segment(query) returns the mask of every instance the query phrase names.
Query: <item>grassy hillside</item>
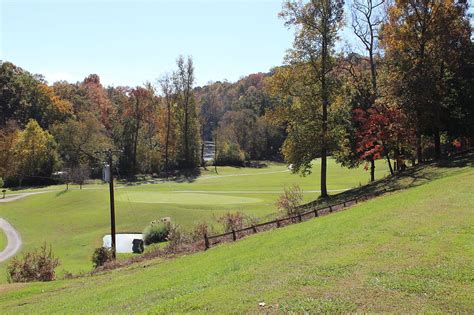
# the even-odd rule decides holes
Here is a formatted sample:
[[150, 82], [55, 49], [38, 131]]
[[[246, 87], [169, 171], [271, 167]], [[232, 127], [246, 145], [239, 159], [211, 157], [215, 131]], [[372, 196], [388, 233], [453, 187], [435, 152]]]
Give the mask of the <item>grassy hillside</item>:
[[[411, 172], [408, 177], [399, 178], [393, 186], [402, 190], [360, 204], [348, 210], [280, 229], [255, 235], [235, 243], [222, 245], [200, 253], [171, 260], [156, 260], [92, 277], [46, 283], [0, 286], [0, 309], [2, 313], [55, 312], [61, 313], [94, 312], [155, 312], [162, 313], [185, 312], [220, 313], [265, 312], [413, 312], [474, 312], [474, 277], [471, 269], [474, 264], [474, 197], [473, 193], [474, 169], [472, 159], [443, 167], [429, 167]], [[258, 306], [259, 302], [266, 302], [265, 307]]]
[[[155, 184], [128, 185], [118, 183], [116, 191], [117, 232], [141, 232], [150, 221], [168, 216], [185, 228], [190, 228], [197, 223], [203, 221], [214, 222], [217, 217], [229, 211], [241, 211], [253, 216], [262, 218], [277, 212], [274, 205], [284, 186], [296, 183], [306, 190], [305, 197], [307, 201], [317, 198], [320, 193], [311, 191], [319, 190], [319, 164], [315, 163], [314, 174], [304, 178], [290, 173], [284, 164], [268, 163], [267, 167], [259, 168], [245, 168], [219, 167], [216, 175], [212, 169], [202, 172], [201, 176], [180, 181], [162, 182]], [[81, 190], [64, 191], [64, 186], [49, 187], [41, 190], [53, 190], [55, 191], [29, 197], [9, 203], [0, 203], [0, 216], [6, 219], [19, 231], [24, 242], [23, 251], [40, 246], [45, 242], [51, 244], [55, 253], [62, 262], [58, 273], [62, 274], [64, 269], [70, 272], [90, 271], [92, 267], [90, 259], [94, 248], [102, 245], [102, 236], [110, 232], [109, 202], [108, 185], [90, 185]], [[349, 170], [338, 165], [330, 159], [328, 174], [328, 188], [335, 190], [355, 187], [368, 182], [369, 174], [362, 168]], [[381, 178], [387, 174], [387, 167], [383, 160], [377, 164], [377, 176]], [[0, 263], [0, 282], [6, 282], [5, 271], [6, 263]]]

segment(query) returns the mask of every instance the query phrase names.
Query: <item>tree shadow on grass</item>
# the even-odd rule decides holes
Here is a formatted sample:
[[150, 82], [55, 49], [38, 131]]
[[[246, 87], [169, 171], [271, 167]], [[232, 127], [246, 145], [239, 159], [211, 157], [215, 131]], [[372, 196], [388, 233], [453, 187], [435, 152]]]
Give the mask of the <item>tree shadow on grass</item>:
[[46, 188], [50, 186], [51, 185], [40, 185], [38, 186], [24, 186], [8, 187], [11, 191], [16, 191], [29, 189], [30, 190], [38, 190]]
[[56, 193], [56, 197], [58, 197], [62, 196], [62, 195], [67, 193], [68, 192], [70, 191], [68, 190], [64, 189], [66, 190], [62, 190]]
[[268, 164], [264, 163], [266, 162], [258, 161], [250, 161], [245, 164], [246, 169], [247, 168], [257, 168], [259, 169], [264, 168], [268, 168]]
[[418, 165], [407, 169], [392, 176], [389, 176], [369, 184], [359, 187], [331, 196], [326, 199], [318, 199], [311, 202], [306, 205], [311, 207], [320, 206], [337, 203], [367, 195], [381, 194], [388, 192], [393, 192], [423, 185], [439, 178], [446, 176], [447, 173], [452, 173], [452, 168], [457, 168], [474, 167], [474, 153], [469, 153], [465, 155], [426, 164]]
[[201, 170], [200, 168], [196, 168], [194, 169], [190, 169], [180, 170], [175, 172], [172, 177], [171, 177], [167, 179], [178, 183], [182, 183], [186, 182], [187, 183], [191, 183], [195, 181], [201, 174]]
[[136, 186], [148, 184], [156, 184], [166, 182], [171, 182], [169, 181], [180, 183], [191, 183], [195, 181], [201, 174], [201, 168], [195, 168], [193, 169], [175, 170], [167, 172], [163, 177], [157, 178], [150, 177], [144, 176], [137, 176], [132, 179], [128, 179], [124, 182], [120, 183], [123, 185], [128, 186]]
[[446, 168], [461, 168], [469, 166], [470, 167], [474, 167], [474, 153], [470, 153], [465, 155], [456, 157], [452, 159], [447, 158], [439, 161], [436, 165], [437, 167]]

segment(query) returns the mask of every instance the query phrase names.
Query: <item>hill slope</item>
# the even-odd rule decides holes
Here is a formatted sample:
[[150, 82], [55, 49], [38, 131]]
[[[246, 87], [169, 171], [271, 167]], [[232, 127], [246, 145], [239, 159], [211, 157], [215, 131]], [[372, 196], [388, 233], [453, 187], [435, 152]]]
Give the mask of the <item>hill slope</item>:
[[[416, 173], [416, 177], [400, 178], [399, 183], [412, 183], [422, 179], [421, 185], [365, 202], [343, 212], [253, 236], [241, 241], [213, 248], [206, 252], [166, 261], [151, 261], [123, 270], [118, 270], [98, 276], [44, 283], [0, 286], [0, 309], [2, 313], [55, 312], [65, 313], [80, 312], [187, 312], [224, 313], [296, 311], [329, 312], [369, 311], [374, 312], [474, 312], [474, 277], [472, 273], [474, 262], [474, 198], [473, 194], [474, 170], [472, 159], [462, 164], [454, 164], [447, 168], [430, 168]], [[431, 181], [422, 180], [432, 173], [438, 178]], [[259, 306], [258, 302], [266, 302], [265, 306]]]

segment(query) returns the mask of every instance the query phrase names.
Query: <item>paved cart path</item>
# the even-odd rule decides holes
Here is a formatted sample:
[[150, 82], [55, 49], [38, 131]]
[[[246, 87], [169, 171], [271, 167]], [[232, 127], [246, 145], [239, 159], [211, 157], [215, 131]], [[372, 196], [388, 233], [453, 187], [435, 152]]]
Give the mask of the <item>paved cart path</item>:
[[16, 254], [21, 247], [22, 243], [21, 238], [18, 232], [11, 224], [4, 219], [0, 218], [0, 228], [5, 234], [7, 238], [7, 245], [4, 250], [0, 252], [0, 263], [8, 259]]
[[21, 193], [5, 195], [7, 197], [0, 199], [0, 203], [6, 203], [18, 200], [29, 196], [34, 195], [50, 192], [53, 192], [53, 190], [45, 190], [47, 191], [33, 192]]
[[[21, 247], [22, 243], [20, 235], [16, 229], [8, 222], [4, 219], [0, 217], [0, 228], [7, 237], [7, 246], [0, 253], [0, 263], [12, 257], [18, 252]], [[28, 196], [33, 195], [44, 193], [49, 191], [43, 191], [41, 192], [21, 193], [8, 195], [5, 199], [0, 199], [0, 203], [5, 203], [10, 202], [24, 198]]]

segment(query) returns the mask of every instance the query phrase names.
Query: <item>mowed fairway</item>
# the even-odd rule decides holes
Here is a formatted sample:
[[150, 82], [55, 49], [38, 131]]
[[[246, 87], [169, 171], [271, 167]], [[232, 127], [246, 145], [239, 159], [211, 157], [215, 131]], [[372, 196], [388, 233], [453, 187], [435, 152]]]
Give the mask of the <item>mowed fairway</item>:
[[443, 168], [429, 167], [416, 169], [401, 178], [395, 177], [388, 185], [399, 190], [354, 206], [347, 210], [279, 229], [254, 235], [234, 243], [220, 245], [204, 252], [168, 260], [156, 259], [99, 275], [71, 280], [60, 280], [55, 282], [0, 286], [0, 312], [5, 313], [158, 313], [162, 314], [195, 312], [208, 314], [253, 313], [415, 313], [459, 313], [472, 314], [474, 310], [474, 278], [472, 270], [474, 263], [474, 197], [472, 193], [474, 178], [473, 159], [468, 162]]
[[[202, 221], [215, 222], [217, 217], [229, 211], [241, 211], [249, 215], [264, 219], [273, 216], [277, 210], [274, 205], [284, 186], [299, 184], [305, 192], [305, 200], [309, 201], [319, 197], [319, 163], [315, 162], [314, 173], [307, 177], [301, 177], [290, 173], [284, 164], [268, 163], [268, 167], [260, 168], [242, 168], [218, 167], [218, 175], [211, 169], [202, 172], [201, 176], [189, 182], [162, 182], [155, 184], [129, 185], [116, 184], [116, 212], [118, 232], [141, 232], [150, 221], [164, 217], [169, 217], [184, 228], [191, 229], [193, 225]], [[67, 271], [74, 273], [91, 270], [92, 266], [90, 259], [94, 248], [100, 246], [103, 235], [109, 233], [109, 197], [107, 185], [90, 185], [81, 190], [76, 188], [64, 192], [64, 185], [42, 189], [55, 191], [30, 196], [10, 203], [0, 203], [0, 217], [5, 218], [20, 232], [23, 242], [22, 252], [40, 246], [45, 242], [52, 245], [54, 253], [60, 258], [62, 264], [58, 269], [60, 275]], [[369, 174], [362, 168], [349, 170], [340, 166], [330, 159], [328, 174], [328, 189], [338, 191], [355, 187], [368, 182]], [[377, 164], [377, 178], [387, 175], [387, 167], [383, 160]], [[6, 281], [5, 273], [6, 263], [1, 263], [0, 268], [0, 282]]]

